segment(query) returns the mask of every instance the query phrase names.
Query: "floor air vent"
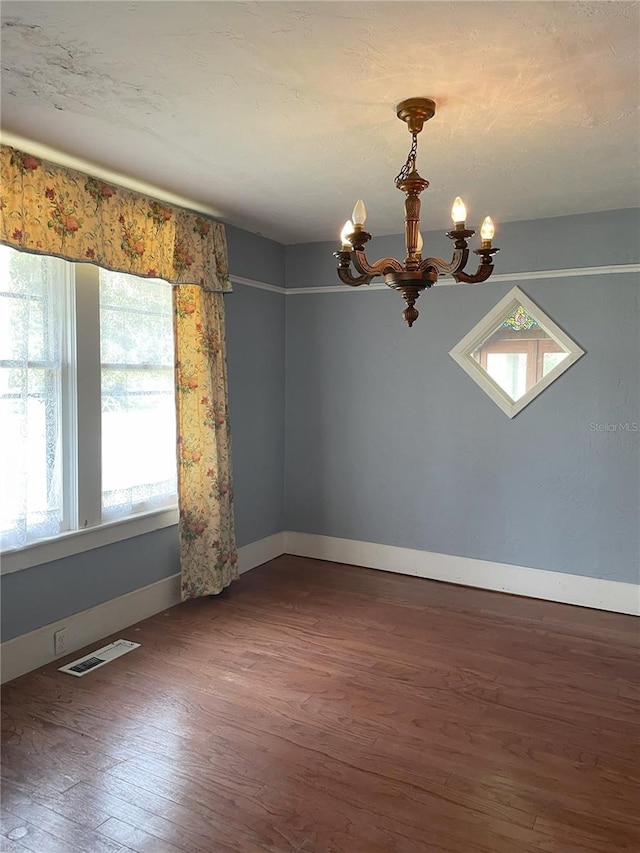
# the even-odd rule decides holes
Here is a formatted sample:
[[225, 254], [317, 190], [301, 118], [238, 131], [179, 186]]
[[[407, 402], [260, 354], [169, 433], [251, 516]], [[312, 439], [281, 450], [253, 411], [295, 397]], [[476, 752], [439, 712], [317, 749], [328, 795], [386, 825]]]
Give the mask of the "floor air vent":
[[60, 671], [80, 678], [89, 672], [134, 649], [141, 645], [122, 639], [116, 641], [100, 649], [59, 668]]

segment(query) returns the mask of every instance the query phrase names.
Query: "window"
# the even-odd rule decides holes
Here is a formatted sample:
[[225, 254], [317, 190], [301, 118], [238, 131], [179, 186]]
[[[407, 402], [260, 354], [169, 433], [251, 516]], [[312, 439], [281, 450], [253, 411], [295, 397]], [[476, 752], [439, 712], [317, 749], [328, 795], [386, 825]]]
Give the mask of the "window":
[[53, 257], [30, 255], [0, 245], [0, 417], [3, 437], [0, 443], [0, 539], [2, 550], [20, 548], [38, 541], [176, 504], [175, 423], [171, 284], [106, 271], [87, 264], [71, 264]]
[[56, 535], [68, 527], [69, 521], [64, 502], [63, 477], [63, 380], [67, 310], [65, 299], [65, 264], [57, 259], [22, 254], [1, 245], [0, 263], [0, 418], [2, 437], [0, 444], [0, 531], [2, 548], [21, 546], [34, 539]]
[[568, 356], [567, 352], [536, 323], [534, 328], [519, 332], [506, 329], [504, 323], [473, 352], [472, 356], [475, 360], [512, 400], [516, 401], [533, 388], [557, 365]]
[[171, 285], [99, 269], [100, 296], [102, 477], [102, 514], [108, 517], [165, 503], [176, 494], [175, 419]]
[[467, 373], [510, 418], [514, 417], [583, 355], [584, 351], [520, 289], [515, 286], [449, 353]]

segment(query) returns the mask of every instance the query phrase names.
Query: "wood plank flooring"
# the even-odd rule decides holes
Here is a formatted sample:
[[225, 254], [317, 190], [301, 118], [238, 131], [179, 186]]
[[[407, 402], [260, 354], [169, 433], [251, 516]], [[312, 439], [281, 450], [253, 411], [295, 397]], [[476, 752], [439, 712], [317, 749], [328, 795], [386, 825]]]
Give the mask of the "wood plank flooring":
[[188, 602], [116, 634], [143, 644], [141, 648], [79, 679], [58, 672], [56, 668], [84, 651], [9, 683], [2, 691], [2, 851], [42, 853], [499, 853], [611, 853], [640, 850], [639, 626], [635, 618], [515, 597], [285, 555], [245, 575], [221, 597]]

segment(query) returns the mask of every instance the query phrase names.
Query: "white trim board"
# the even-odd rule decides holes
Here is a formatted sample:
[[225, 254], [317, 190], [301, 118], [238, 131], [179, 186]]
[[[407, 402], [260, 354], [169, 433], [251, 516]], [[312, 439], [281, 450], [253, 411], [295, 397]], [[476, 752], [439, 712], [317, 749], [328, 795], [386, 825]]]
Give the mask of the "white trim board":
[[171, 507], [118, 519], [92, 527], [68, 532], [57, 537], [32, 543], [22, 548], [6, 551], [0, 554], [0, 573], [4, 575], [64, 558], [178, 524], [179, 514], [177, 507]]
[[238, 549], [239, 570], [241, 574], [259, 566], [285, 553], [285, 535], [284, 530], [244, 546]]
[[230, 274], [230, 279], [233, 284], [238, 284], [275, 293], [282, 295], [286, 295], [287, 291], [284, 287], [256, 280]]
[[[290, 531], [282, 531], [240, 548], [238, 552], [240, 573], [244, 573], [284, 553], [359, 566], [557, 602], [633, 615], [640, 615], [640, 587], [633, 584], [435, 553], [399, 547]], [[66, 655], [137, 623], [180, 602], [180, 575], [176, 574], [155, 583], [5, 642], [0, 646], [2, 683], [41, 667], [57, 658], [53, 653], [53, 634], [65, 626], [68, 630]]]
[[0, 131], [0, 143], [25, 151], [59, 166], [79, 171], [129, 190], [143, 194], [172, 205], [218, 219], [222, 217], [222, 212], [211, 206], [166, 190], [115, 170], [101, 166], [85, 159], [67, 154], [49, 146], [7, 131]]
[[[491, 275], [490, 282], [513, 282], [520, 283], [524, 281], [561, 278], [584, 277], [602, 275], [640, 273], [640, 264], [620, 264], [614, 265], [520, 272], [498, 273]], [[297, 287], [287, 288], [260, 281], [230, 274], [231, 281], [236, 284], [272, 292], [287, 296], [302, 295], [313, 295], [331, 293], [363, 293], [390, 289], [384, 282], [377, 282], [357, 287], [352, 287], [341, 284], [313, 287]], [[450, 286], [459, 286], [451, 276], [442, 278], [435, 287]]]
[[[180, 575], [176, 574], [152, 584], [50, 624], [5, 642], [0, 646], [2, 683], [8, 681], [95, 642], [111, 634], [124, 629], [180, 602]], [[67, 650], [60, 657], [54, 654], [54, 632], [67, 627]]]
[[[640, 273], [640, 264], [621, 264], [616, 265], [575, 268], [504, 273], [494, 273], [487, 283], [504, 282], [512, 282], [519, 283], [529, 280], [535, 280], [617, 274]], [[362, 293], [389, 289], [385, 282], [375, 282], [368, 285], [363, 285], [355, 287], [340, 284], [316, 287], [295, 287], [286, 289], [286, 295], [309, 295], [323, 293], [349, 293], [358, 292]], [[457, 282], [450, 276], [443, 276], [434, 287], [439, 288], [445, 286], [471, 286]]]
[[[0, 646], [2, 684], [89, 645], [180, 603], [180, 574], [178, 573], [154, 583], [7, 641]], [[280, 532], [238, 549], [239, 571], [244, 573], [284, 553], [284, 533]], [[54, 633], [62, 628], [67, 628], [67, 648], [63, 655], [55, 656], [54, 651]]]
[[512, 565], [393, 546], [291, 531], [286, 531], [285, 536], [286, 553], [307, 557], [371, 568], [467, 586], [620, 613], [640, 616], [640, 586], [612, 580], [605, 580], [564, 573]]

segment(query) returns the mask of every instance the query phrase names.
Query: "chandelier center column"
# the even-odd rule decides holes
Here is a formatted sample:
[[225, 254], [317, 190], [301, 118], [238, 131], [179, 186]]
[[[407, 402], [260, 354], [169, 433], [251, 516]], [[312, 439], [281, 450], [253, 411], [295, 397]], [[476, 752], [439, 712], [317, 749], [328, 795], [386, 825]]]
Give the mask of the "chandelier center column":
[[415, 169], [405, 177], [396, 183], [397, 188], [404, 192], [407, 197], [405, 201], [405, 239], [407, 251], [407, 256], [405, 260], [405, 265], [408, 270], [416, 270], [420, 262], [420, 257], [417, 252], [421, 205], [420, 196], [421, 192], [429, 186], [429, 182], [421, 177]]

